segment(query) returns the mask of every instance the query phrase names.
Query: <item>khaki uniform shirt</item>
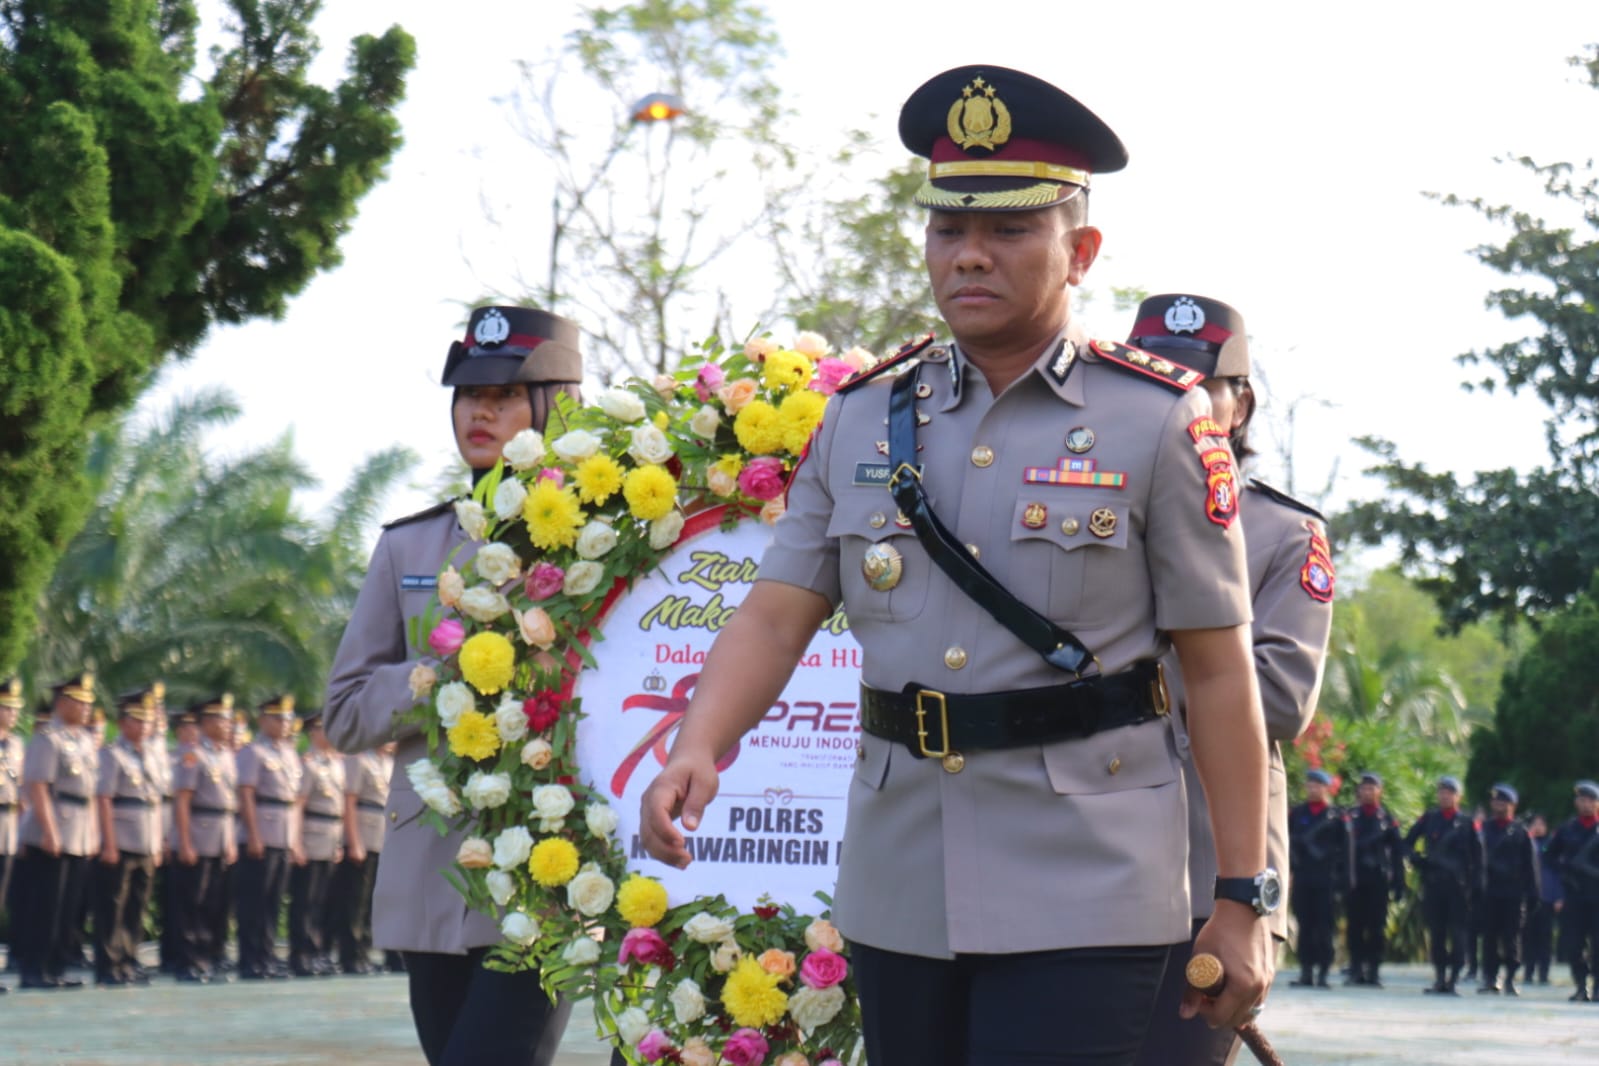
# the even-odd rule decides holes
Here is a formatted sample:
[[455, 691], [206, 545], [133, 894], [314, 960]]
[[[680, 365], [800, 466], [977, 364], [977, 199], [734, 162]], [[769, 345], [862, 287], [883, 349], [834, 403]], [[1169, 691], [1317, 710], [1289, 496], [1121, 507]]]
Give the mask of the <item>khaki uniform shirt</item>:
[[239, 788], [254, 788], [256, 826], [264, 847], [287, 850], [294, 839], [296, 815], [294, 805], [300, 790], [303, 773], [300, 758], [291, 739], [273, 742], [261, 734], [236, 754]]
[[404, 771], [406, 765], [427, 755], [425, 738], [412, 726], [398, 727], [394, 719], [414, 706], [407, 679], [420, 656], [409, 644], [409, 624], [425, 612], [436, 596], [436, 576], [449, 562], [464, 574], [477, 547], [460, 529], [448, 504], [388, 527], [380, 538], [332, 667], [323, 711], [326, 735], [341, 752], [359, 752], [398, 739], [387, 812], [388, 832], [376, 877], [372, 914], [374, 945], [382, 949], [464, 954], [468, 949], [497, 944], [502, 939], [494, 919], [471, 910], [441, 872], [452, 869], [464, 833], [441, 834], [418, 819], [423, 806]]
[[145, 752], [134, 748], [125, 738], [120, 738], [100, 749], [96, 795], [109, 797], [112, 805], [112, 819], [118, 852], [140, 855], [154, 855], [160, 850], [161, 818], [159, 785], [150, 771], [151, 763], [165, 760], [149, 760]]
[[380, 854], [384, 845], [385, 829], [384, 813], [388, 802], [394, 759], [375, 750], [345, 757], [345, 793], [355, 798], [357, 804], [356, 821], [362, 844], [369, 853]]
[[[1067, 329], [1064, 349], [1052, 344], [1033, 367], [996, 398], [978, 369], [949, 348], [923, 352], [920, 445], [924, 484], [942, 521], [1018, 599], [1075, 633], [1111, 674], [1164, 652], [1167, 631], [1238, 625], [1250, 620], [1241, 529], [1208, 519], [1206, 472], [1188, 428], [1211, 411], [1201, 388], [1180, 392], [1097, 357], [1077, 330]], [[1099, 733], [1085, 740], [968, 753], [961, 773], [946, 773], [938, 759], [917, 759], [902, 747], [865, 734], [851, 792], [834, 913], [850, 940], [921, 957], [1172, 943], [1188, 937], [1184, 793], [1170, 727], [1163, 721]], [[911, 530], [896, 523], [883, 452], [891, 373], [834, 399], [788, 494], [788, 505], [759, 576], [810, 589], [844, 608], [864, 652], [863, 681], [895, 692], [912, 683], [951, 693], [977, 693], [1055, 685], [1069, 681], [997, 622], [933, 565]], [[1063, 458], [1093, 459], [1099, 472], [1125, 474], [1122, 488], [1030, 481], [1029, 470], [1056, 469]], [[864, 551], [886, 541], [903, 556], [903, 576], [890, 591], [874, 591], [861, 572]], [[1093, 431], [1093, 445], [1075, 456], [1064, 443], [1077, 426]]]
[[[25, 789], [38, 780], [46, 784], [51, 795], [55, 824], [64, 855], [91, 856], [98, 850], [99, 836], [93, 805], [97, 764], [93, 742], [86, 730], [79, 728], [61, 728], [53, 724], [36, 730], [26, 746], [23, 775]], [[42, 845], [42, 826], [34, 809], [30, 809], [21, 821], [19, 836], [24, 845], [38, 846]]]
[[[1281, 745], [1292, 742], [1308, 727], [1316, 709], [1332, 618], [1330, 579], [1323, 593], [1315, 576], [1307, 570], [1318, 551], [1314, 538], [1320, 538], [1320, 552], [1326, 552], [1326, 531], [1320, 517], [1250, 483], [1241, 505], [1254, 614], [1252, 643], [1269, 745], [1268, 864], [1280, 873], [1286, 891], [1289, 869], [1287, 788]], [[1186, 733], [1179, 736], [1189, 794], [1190, 880], [1194, 918], [1208, 918], [1214, 909], [1215, 849], [1206, 801], [1188, 747]], [[1271, 933], [1286, 940], [1289, 910], [1285, 891], [1282, 904], [1270, 920]], [[1175, 704], [1181, 706], [1180, 681], [1174, 656], [1167, 664]]]
[[143, 747], [147, 769], [156, 786], [159, 796], [157, 820], [158, 832], [157, 850], [164, 852], [171, 849], [174, 834], [172, 805], [173, 793], [173, 758], [167, 746], [166, 735], [150, 737], [145, 740]]
[[13, 733], [0, 740], [0, 855], [16, 855], [19, 850], [19, 828], [25, 748], [22, 740]]
[[304, 758], [299, 793], [303, 801], [301, 832], [305, 856], [310, 861], [332, 861], [335, 857], [343, 841], [343, 804], [345, 784], [343, 759], [336, 755], [311, 751]]
[[223, 857], [230, 846], [236, 846], [235, 824], [237, 805], [236, 787], [237, 773], [234, 752], [214, 745], [206, 738], [182, 754], [174, 784], [178, 791], [192, 791], [190, 806], [190, 839], [199, 857]]

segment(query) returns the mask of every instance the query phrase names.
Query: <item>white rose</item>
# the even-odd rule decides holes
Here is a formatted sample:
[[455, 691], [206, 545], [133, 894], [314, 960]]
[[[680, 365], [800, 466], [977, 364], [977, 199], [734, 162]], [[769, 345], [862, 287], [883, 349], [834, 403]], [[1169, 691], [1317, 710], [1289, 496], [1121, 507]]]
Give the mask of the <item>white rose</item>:
[[606, 912], [614, 901], [615, 883], [594, 864], [588, 864], [567, 884], [567, 897], [569, 905], [588, 917], [594, 917]]
[[537, 738], [527, 743], [523, 748], [521, 754], [521, 762], [535, 770], [541, 770], [547, 766], [553, 756], [553, 749], [549, 742], [541, 738]]
[[458, 523], [471, 540], [481, 540], [487, 528], [487, 516], [481, 505], [471, 498], [454, 501], [454, 508]]
[[419, 791], [419, 797], [430, 808], [448, 817], [459, 814], [462, 808], [459, 798], [454, 791], [440, 783], [427, 786]]
[[420, 701], [426, 698], [433, 690], [437, 682], [437, 673], [434, 668], [424, 663], [418, 663], [412, 670], [408, 677], [408, 686], [414, 700]]
[[573, 430], [551, 442], [550, 447], [561, 459], [571, 463], [578, 462], [595, 454], [599, 449], [602, 443], [599, 438], [585, 430]]
[[509, 903], [515, 892], [515, 883], [510, 874], [502, 870], [491, 870], [486, 876], [486, 884], [491, 897], [496, 904], [502, 907]]
[[484, 773], [480, 771], [471, 774], [463, 790], [465, 800], [475, 810], [493, 809], [504, 805], [510, 797], [511, 781], [509, 775], [503, 774]]
[[730, 939], [721, 943], [713, 954], [711, 962], [712, 968], [719, 973], [728, 973], [736, 966], [742, 954], [740, 949], [734, 940]]
[[689, 425], [691, 431], [698, 436], [707, 439], [713, 438], [721, 421], [720, 413], [713, 407], [709, 405], [704, 405], [690, 418]]
[[476, 586], [464, 592], [460, 599], [459, 608], [462, 612], [480, 623], [491, 622], [509, 612], [510, 606], [505, 596], [490, 586]]
[[595, 561], [578, 561], [567, 568], [563, 582], [563, 593], [570, 596], [583, 596], [595, 590], [604, 574], [604, 567]]
[[527, 490], [520, 480], [513, 478], [504, 479], [496, 490], [493, 501], [494, 514], [501, 520], [510, 520], [520, 516], [527, 496]]
[[[516, 471], [526, 470], [536, 465], [545, 457], [545, 446], [543, 437], [535, 430], [528, 428], [520, 431], [509, 440], [502, 450], [502, 456]], [[501, 485], [513, 483], [515, 479], [509, 479]], [[502, 518], [511, 516], [502, 514]]]
[[600, 521], [589, 521], [579, 533], [575, 547], [577, 554], [584, 559], [598, 559], [609, 553], [616, 545], [618, 539], [615, 530], [609, 525]]
[[426, 758], [422, 758], [406, 765], [405, 771], [413, 789], [419, 793], [425, 788], [431, 785], [443, 785], [442, 776], [433, 763]]
[[584, 814], [587, 827], [594, 837], [607, 840], [619, 825], [619, 817], [613, 808], [606, 803], [592, 802], [586, 807]]
[[681, 533], [685, 523], [682, 514], [674, 510], [661, 518], [653, 521], [650, 526], [648, 542], [652, 549], [663, 550], [674, 544]]
[[636, 1046], [653, 1027], [649, 1016], [640, 1007], [631, 1007], [618, 1014], [615, 1019], [618, 1033], [628, 1046]]
[[601, 953], [600, 945], [590, 937], [580, 936], [568, 944], [562, 951], [562, 960], [573, 966], [591, 966], [599, 960]]
[[732, 923], [706, 912], [701, 912], [693, 917], [681, 928], [693, 940], [699, 943], [718, 943], [727, 941], [733, 936], [734, 928]]
[[799, 332], [794, 341], [792, 349], [815, 359], [822, 358], [829, 352], [830, 346], [824, 337], [815, 332], [809, 331]]
[[520, 575], [522, 563], [511, 547], [501, 543], [491, 543], [482, 548], [475, 557], [474, 562], [478, 574], [491, 585], [497, 586], [502, 585]]
[[824, 989], [803, 987], [790, 996], [788, 1010], [795, 1023], [804, 1031], [810, 1032], [831, 1021], [843, 1007], [845, 997], [842, 985], [834, 985]]
[[664, 464], [670, 460], [674, 454], [669, 441], [662, 430], [651, 424], [634, 427], [631, 433], [631, 443], [626, 452], [641, 464]]
[[699, 986], [691, 979], [685, 979], [674, 988], [669, 998], [678, 1024], [689, 1024], [703, 1017], [705, 1010], [705, 999]]
[[495, 710], [494, 719], [496, 730], [502, 741], [512, 743], [523, 739], [527, 732], [527, 719], [521, 708], [521, 702], [514, 697], [507, 694]]
[[501, 920], [500, 931], [505, 938], [521, 946], [527, 946], [537, 941], [542, 933], [538, 925], [529, 915], [519, 911], [512, 911]]
[[560, 829], [564, 818], [573, 810], [574, 802], [571, 792], [565, 785], [541, 785], [533, 790], [532, 798], [533, 813], [541, 818], [541, 831], [554, 832]]
[[602, 411], [611, 417], [625, 423], [634, 423], [644, 418], [646, 411], [644, 402], [630, 391], [620, 388], [611, 388], [601, 394], [597, 402]]
[[464, 682], [450, 682], [439, 688], [435, 703], [441, 724], [447, 729], [456, 725], [462, 713], [473, 708], [476, 702], [471, 689]]
[[501, 831], [494, 839], [494, 852], [493, 859], [495, 866], [503, 870], [509, 870], [520, 866], [528, 861], [534, 842], [529, 830], [522, 826], [512, 826]]

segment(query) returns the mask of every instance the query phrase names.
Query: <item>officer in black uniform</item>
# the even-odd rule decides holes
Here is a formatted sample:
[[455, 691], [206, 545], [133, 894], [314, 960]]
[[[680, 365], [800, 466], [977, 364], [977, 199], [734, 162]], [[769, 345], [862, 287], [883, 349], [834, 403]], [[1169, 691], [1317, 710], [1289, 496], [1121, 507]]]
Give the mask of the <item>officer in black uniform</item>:
[[1348, 984], [1381, 987], [1378, 972], [1383, 960], [1389, 897], [1401, 901], [1405, 892], [1402, 836], [1398, 821], [1381, 803], [1383, 782], [1378, 774], [1369, 771], [1361, 774], [1357, 789], [1358, 807], [1350, 813], [1349, 821], [1355, 855], [1354, 880], [1347, 907], [1347, 943], [1352, 966]]
[[1328, 803], [1332, 778], [1323, 770], [1313, 769], [1306, 773], [1306, 801], [1291, 810], [1289, 816], [1290, 861], [1290, 901], [1299, 929], [1298, 953], [1301, 975], [1290, 983], [1295, 987], [1328, 987], [1327, 974], [1334, 958], [1334, 897], [1346, 891], [1352, 878], [1353, 864], [1352, 840], [1344, 812]]
[[1478, 993], [1499, 994], [1498, 972], [1502, 963], [1505, 971], [1504, 995], [1519, 996], [1514, 977], [1521, 961], [1521, 949], [1527, 914], [1539, 905], [1541, 890], [1540, 864], [1536, 848], [1527, 828], [1514, 817], [1519, 795], [1511, 785], [1499, 782], [1491, 791], [1492, 817], [1483, 830], [1486, 871], [1483, 922], [1483, 981]]
[[1481, 892], [1484, 864], [1483, 841], [1477, 824], [1459, 808], [1461, 786], [1457, 777], [1443, 776], [1437, 783], [1437, 806], [1424, 814], [1412, 827], [1403, 842], [1412, 863], [1422, 873], [1421, 894], [1435, 972], [1435, 983], [1425, 991], [1432, 994], [1458, 995], [1456, 984], [1465, 961], [1466, 945], [1470, 927], [1470, 900]]
[[[1575, 986], [1572, 1001], [1585, 1002], [1599, 995], [1590, 996], [1588, 980], [1599, 960], [1599, 783], [1583, 779], [1574, 788], [1575, 815], [1561, 826], [1552, 837], [1547, 853], [1554, 868], [1558, 871], [1564, 892], [1561, 914], [1561, 941], [1566, 947]], [[1599, 981], [1594, 991], [1599, 993]]]

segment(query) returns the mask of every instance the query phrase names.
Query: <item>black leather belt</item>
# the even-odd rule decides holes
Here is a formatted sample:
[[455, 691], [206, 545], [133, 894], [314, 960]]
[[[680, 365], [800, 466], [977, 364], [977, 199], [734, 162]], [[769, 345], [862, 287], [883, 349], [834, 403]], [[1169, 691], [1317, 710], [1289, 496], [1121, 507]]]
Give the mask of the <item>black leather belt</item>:
[[385, 809], [385, 804], [362, 800], [358, 800], [357, 805], [359, 809], [382, 813]]
[[256, 805], [261, 806], [282, 807], [284, 808], [292, 806], [293, 801], [273, 797], [259, 796], [256, 797]]
[[1126, 671], [1112, 676], [1095, 676], [1057, 686], [979, 694], [947, 694], [912, 684], [898, 693], [861, 685], [861, 725], [866, 733], [905, 745], [915, 757], [941, 757], [958, 752], [1018, 747], [1085, 738], [1105, 730], [1144, 723], [1166, 715], [1169, 705], [1160, 664], [1143, 660]]
[[133, 797], [120, 797], [112, 797], [112, 805], [116, 808], [134, 808], [151, 809], [154, 805], [149, 801]]
[[303, 812], [305, 818], [312, 820], [332, 822], [337, 822], [342, 821], [342, 815], [329, 814], [307, 810]]
[[89, 806], [89, 798], [79, 795], [55, 792], [52, 796], [56, 802], [77, 806]]
[[4, 811], [12, 809], [15, 805], [9, 802], [0, 802], [0, 811]]
[[196, 805], [191, 803], [190, 810], [192, 814], [223, 815], [231, 815], [236, 813], [234, 810], [209, 806]]

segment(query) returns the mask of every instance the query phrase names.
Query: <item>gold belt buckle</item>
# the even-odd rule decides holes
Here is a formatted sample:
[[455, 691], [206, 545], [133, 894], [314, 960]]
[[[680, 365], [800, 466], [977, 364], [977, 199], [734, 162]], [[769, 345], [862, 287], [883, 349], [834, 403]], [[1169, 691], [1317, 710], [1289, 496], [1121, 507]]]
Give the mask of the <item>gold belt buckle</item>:
[[1153, 708], [1157, 718], [1167, 715], [1170, 710], [1170, 695], [1163, 662], [1156, 662], [1156, 675], [1151, 684], [1151, 693]]
[[[941, 758], [950, 755], [947, 700], [944, 694], [938, 691], [922, 689], [915, 693], [917, 733], [920, 752], [924, 757]], [[924, 699], [937, 701], [942, 747], [938, 750], [932, 750], [927, 745], [927, 717], [928, 709], [924, 704]]]

